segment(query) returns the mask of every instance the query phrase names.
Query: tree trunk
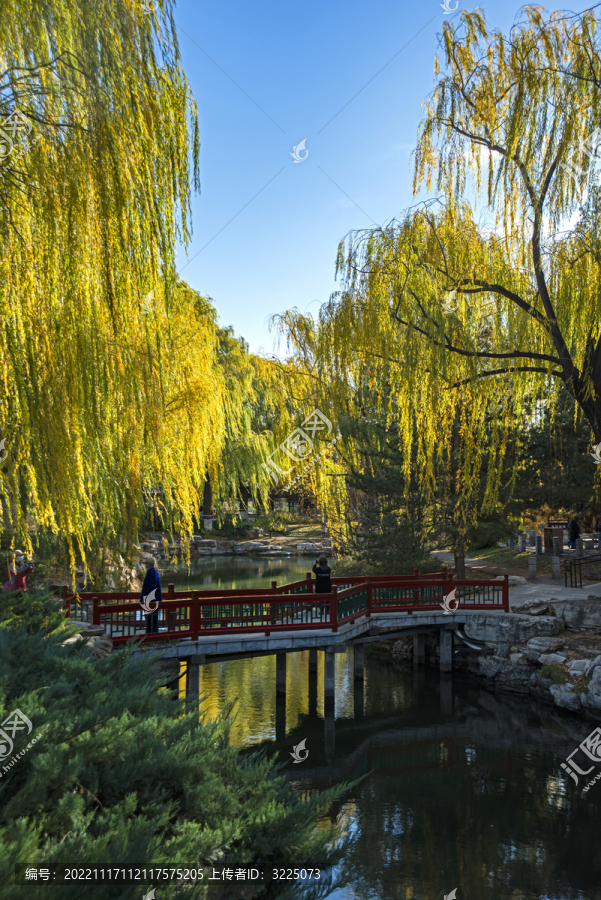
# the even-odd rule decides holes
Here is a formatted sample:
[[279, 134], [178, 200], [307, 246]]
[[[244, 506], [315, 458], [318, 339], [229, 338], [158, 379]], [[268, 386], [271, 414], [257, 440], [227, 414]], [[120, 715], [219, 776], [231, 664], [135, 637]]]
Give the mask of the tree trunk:
[[457, 580], [465, 580], [466, 576], [465, 567], [465, 544], [463, 535], [458, 533], [455, 535], [454, 546], [454, 551], [455, 573]]
[[207, 475], [204, 487], [203, 502], [203, 524], [204, 530], [211, 531], [212, 527], [213, 499], [213, 492], [210, 477], [207, 473]]

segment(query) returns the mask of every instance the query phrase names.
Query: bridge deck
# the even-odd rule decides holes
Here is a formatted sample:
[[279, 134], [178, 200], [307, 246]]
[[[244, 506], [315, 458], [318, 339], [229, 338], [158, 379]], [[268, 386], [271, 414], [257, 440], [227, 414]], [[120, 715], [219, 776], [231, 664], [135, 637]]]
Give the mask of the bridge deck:
[[[344, 649], [348, 642], [356, 643], [358, 639], [365, 638], [376, 629], [403, 629], [408, 635], [418, 629], [450, 626], [464, 624], [474, 612], [461, 610], [450, 616], [433, 612], [403, 613], [384, 613], [361, 617], [353, 623], [340, 626], [336, 632], [322, 629], [297, 631], [283, 631], [267, 636], [256, 634], [223, 634], [201, 637], [197, 639], [185, 638], [161, 648], [161, 654], [166, 658], [178, 658], [184, 660], [189, 657], [222, 654], [282, 653], [312, 649]], [[148, 645], [136, 649], [135, 654], [146, 652]], [[504, 610], [497, 610], [501, 615]]]

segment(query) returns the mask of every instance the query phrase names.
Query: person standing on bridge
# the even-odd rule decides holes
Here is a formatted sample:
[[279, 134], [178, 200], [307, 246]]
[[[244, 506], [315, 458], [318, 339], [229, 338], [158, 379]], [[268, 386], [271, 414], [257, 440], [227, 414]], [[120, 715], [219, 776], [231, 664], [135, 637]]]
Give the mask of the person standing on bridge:
[[312, 570], [316, 577], [314, 593], [332, 593], [331, 574], [331, 569], [328, 565], [328, 560], [322, 555], [314, 565]]
[[[158, 608], [153, 604], [162, 602], [162, 594], [159, 574], [156, 568], [156, 559], [153, 557], [148, 557], [145, 561], [147, 570], [142, 589], [140, 601], [145, 610], [146, 622], [146, 634], [152, 634], [159, 632], [158, 622], [159, 617]], [[148, 613], [145, 608], [149, 609]]]

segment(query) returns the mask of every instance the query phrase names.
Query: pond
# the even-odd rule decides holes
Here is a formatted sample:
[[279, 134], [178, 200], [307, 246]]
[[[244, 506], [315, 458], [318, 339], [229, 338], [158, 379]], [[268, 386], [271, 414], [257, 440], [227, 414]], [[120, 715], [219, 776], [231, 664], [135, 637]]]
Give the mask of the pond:
[[263, 556], [227, 556], [203, 557], [193, 561], [189, 573], [186, 566], [165, 569], [160, 578], [163, 584], [174, 583], [177, 590], [202, 590], [210, 588], [233, 589], [270, 587], [273, 580], [280, 585], [304, 579], [316, 560], [312, 557], [306, 556], [267, 557]]
[[[323, 709], [323, 654], [319, 654], [318, 673], [309, 675], [308, 651], [287, 654], [287, 696], [275, 698], [275, 656], [214, 663], [201, 667], [200, 686], [205, 711], [213, 717], [229, 701], [237, 701], [230, 741], [239, 747], [264, 747], [286, 763], [285, 772], [298, 790], [309, 792], [365, 776], [330, 813], [341, 821], [352, 842], [340, 869], [350, 884], [329, 894], [333, 900], [440, 900], [457, 888], [457, 900], [540, 900], [601, 900], [601, 782], [585, 794], [563, 775], [560, 764], [596, 726], [525, 697], [493, 692], [467, 676], [443, 676], [434, 668], [402, 668], [373, 651], [366, 653], [365, 681], [354, 681], [351, 648], [336, 657], [336, 700], [333, 708]], [[305, 739], [309, 756], [303, 763], [292, 763], [292, 748]]]

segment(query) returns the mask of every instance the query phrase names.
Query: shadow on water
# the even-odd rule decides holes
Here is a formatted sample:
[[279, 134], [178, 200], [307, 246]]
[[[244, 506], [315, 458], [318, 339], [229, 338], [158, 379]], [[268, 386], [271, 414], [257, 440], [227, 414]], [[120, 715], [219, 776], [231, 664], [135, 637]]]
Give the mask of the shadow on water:
[[[564, 778], [560, 764], [594, 728], [592, 723], [576, 719], [526, 697], [491, 692], [467, 676], [441, 676], [436, 669], [404, 668], [367, 656], [364, 682], [353, 679], [352, 650], [336, 656], [336, 699], [334, 707], [323, 710], [323, 654], [318, 655], [318, 674], [309, 674], [309, 652], [287, 654], [287, 695], [275, 698], [275, 656], [209, 664], [201, 668], [200, 687], [204, 710], [215, 716], [226, 702], [238, 699], [230, 742], [241, 747], [263, 746], [287, 764], [284, 770], [297, 789], [308, 792], [367, 775], [331, 813], [352, 837], [352, 846], [342, 865], [352, 886], [329, 895], [335, 900], [400, 900], [441, 897], [457, 888], [457, 899], [568, 900], [601, 900], [601, 783], [585, 794], [571, 780]], [[292, 748], [304, 740], [309, 756], [303, 763], [292, 762]], [[375, 866], [368, 879], [364, 873]]]

